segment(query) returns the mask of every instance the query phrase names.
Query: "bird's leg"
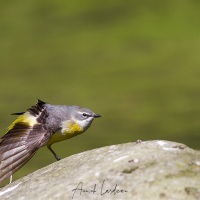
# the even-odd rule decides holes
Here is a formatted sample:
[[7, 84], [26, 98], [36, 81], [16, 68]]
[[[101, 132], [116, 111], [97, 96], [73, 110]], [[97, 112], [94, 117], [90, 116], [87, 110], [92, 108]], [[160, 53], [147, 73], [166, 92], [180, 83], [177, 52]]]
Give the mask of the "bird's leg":
[[47, 146], [48, 148], [53, 154], [57, 161], [61, 160], [59, 156], [55, 153], [51, 147], [52, 146]]

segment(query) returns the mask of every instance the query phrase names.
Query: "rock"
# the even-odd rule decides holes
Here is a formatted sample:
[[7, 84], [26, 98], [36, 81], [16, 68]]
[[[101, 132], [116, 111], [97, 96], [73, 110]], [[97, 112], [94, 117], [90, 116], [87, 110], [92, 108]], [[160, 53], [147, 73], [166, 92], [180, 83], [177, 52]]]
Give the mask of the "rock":
[[120, 200], [124, 199], [129, 200], [158, 200], [181, 200], [185, 199], [190, 200], [195, 200], [200, 199], [200, 151], [196, 151], [182, 144], [166, 141], [151, 141], [141, 142], [139, 141], [135, 143], [129, 143], [110, 146], [105, 147], [88, 151], [71, 156], [54, 163], [22, 178], [0, 189], [0, 199], [30, 200], [36, 199], [49, 200], [62, 199], [66, 200], [71, 199], [80, 200], [84, 199], [111, 200]]

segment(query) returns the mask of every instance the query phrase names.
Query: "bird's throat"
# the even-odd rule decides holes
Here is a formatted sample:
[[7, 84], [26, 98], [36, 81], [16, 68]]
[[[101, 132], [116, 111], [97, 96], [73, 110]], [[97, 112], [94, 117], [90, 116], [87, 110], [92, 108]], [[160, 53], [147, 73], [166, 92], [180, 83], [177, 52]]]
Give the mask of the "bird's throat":
[[71, 122], [66, 122], [63, 126], [61, 130], [53, 134], [51, 138], [47, 144], [47, 146], [49, 146], [53, 144], [54, 143], [60, 142], [61, 141], [69, 139], [84, 132], [83, 128], [78, 124], [74, 122], [73, 123]]

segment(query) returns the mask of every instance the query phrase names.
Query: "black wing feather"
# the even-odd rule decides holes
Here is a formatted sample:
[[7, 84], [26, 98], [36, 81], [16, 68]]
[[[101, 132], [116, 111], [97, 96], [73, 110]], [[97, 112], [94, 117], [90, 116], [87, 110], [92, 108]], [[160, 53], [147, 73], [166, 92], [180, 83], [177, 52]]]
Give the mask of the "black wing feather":
[[18, 123], [1, 138], [0, 147], [0, 182], [14, 173], [28, 161], [36, 152], [40, 147], [46, 144], [51, 136], [40, 124], [36, 125], [32, 127], [28, 126], [24, 123]]

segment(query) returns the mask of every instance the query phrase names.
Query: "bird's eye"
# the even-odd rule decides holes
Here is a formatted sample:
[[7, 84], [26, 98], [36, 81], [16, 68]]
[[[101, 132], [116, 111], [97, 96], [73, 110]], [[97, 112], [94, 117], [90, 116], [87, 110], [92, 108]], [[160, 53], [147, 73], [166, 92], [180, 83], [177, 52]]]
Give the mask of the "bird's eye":
[[81, 114], [85, 117], [89, 116], [85, 113]]

